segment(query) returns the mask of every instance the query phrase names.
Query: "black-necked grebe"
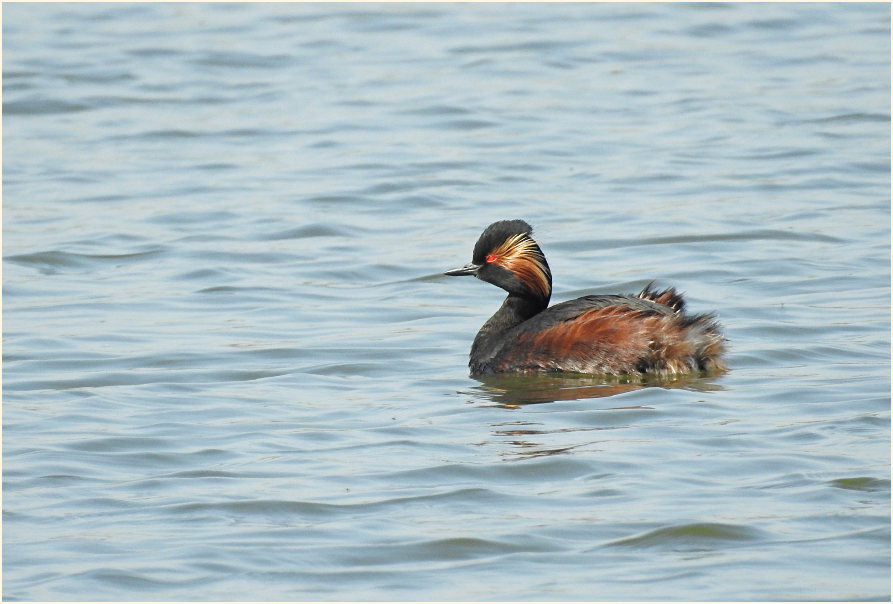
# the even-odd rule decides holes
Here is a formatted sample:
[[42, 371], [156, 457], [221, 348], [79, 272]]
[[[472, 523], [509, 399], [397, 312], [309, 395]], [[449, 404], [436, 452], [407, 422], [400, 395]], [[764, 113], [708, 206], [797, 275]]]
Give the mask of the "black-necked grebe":
[[480, 329], [471, 348], [469, 367], [474, 375], [515, 372], [567, 372], [608, 375], [639, 374], [672, 375], [697, 371], [718, 372], [726, 369], [721, 359], [725, 340], [712, 314], [685, 315], [683, 297], [671, 288], [656, 292], [648, 285], [637, 295], [589, 295], [548, 307], [552, 289], [551, 271], [542, 252], [531, 236], [532, 228], [523, 220], [497, 221], [485, 229], [475, 245], [471, 264], [444, 273], [453, 276], [472, 275], [507, 291], [508, 295], [500, 308]]

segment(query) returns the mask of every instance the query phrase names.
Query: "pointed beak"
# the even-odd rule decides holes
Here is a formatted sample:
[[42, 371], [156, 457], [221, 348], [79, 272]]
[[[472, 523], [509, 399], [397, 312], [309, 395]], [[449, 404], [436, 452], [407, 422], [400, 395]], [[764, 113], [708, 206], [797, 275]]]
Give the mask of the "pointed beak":
[[462, 276], [475, 275], [480, 268], [480, 266], [473, 263], [469, 263], [462, 267], [449, 270], [444, 273], [445, 275], [454, 276]]

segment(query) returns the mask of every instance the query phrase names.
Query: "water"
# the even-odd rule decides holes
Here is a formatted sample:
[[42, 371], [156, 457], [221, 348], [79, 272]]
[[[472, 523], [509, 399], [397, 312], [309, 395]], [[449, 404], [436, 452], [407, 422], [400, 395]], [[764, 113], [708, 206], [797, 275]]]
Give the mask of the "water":
[[[673, 600], [890, 599], [890, 8], [888, 4], [664, 5], [3, 4], [3, 597], [8, 600], [668, 599]], [[470, 379], [465, 364], [474, 332], [501, 302], [501, 291], [475, 280], [444, 277], [442, 271], [468, 262], [477, 234], [492, 220], [519, 217], [531, 221], [555, 274], [555, 302], [587, 293], [635, 291], [651, 280], [685, 290], [693, 311], [717, 310], [730, 341], [729, 374], [645, 387], [578, 378]]]

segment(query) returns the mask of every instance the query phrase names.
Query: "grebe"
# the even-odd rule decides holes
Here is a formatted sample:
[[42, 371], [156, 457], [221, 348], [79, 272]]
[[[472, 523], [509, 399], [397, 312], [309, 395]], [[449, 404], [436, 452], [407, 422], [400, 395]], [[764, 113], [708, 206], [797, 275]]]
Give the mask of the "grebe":
[[518, 372], [568, 372], [605, 375], [650, 374], [665, 376], [698, 371], [719, 372], [727, 369], [721, 359], [725, 340], [712, 314], [685, 315], [683, 297], [672, 288], [656, 291], [649, 284], [637, 295], [589, 295], [548, 307], [552, 289], [551, 273], [544, 255], [532, 236], [532, 227], [523, 220], [496, 221], [485, 229], [475, 245], [471, 264], [444, 272], [452, 276], [472, 275], [507, 291], [508, 295], [500, 308], [480, 329], [471, 347], [469, 365], [472, 375]]

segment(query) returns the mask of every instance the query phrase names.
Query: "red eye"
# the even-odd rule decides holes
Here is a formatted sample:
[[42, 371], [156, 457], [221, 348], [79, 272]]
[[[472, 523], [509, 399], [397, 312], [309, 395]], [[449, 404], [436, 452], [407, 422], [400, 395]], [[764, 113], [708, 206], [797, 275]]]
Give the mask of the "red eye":
[[489, 254], [486, 258], [486, 262], [488, 263], [492, 263], [496, 261], [496, 256], [492, 254]]

